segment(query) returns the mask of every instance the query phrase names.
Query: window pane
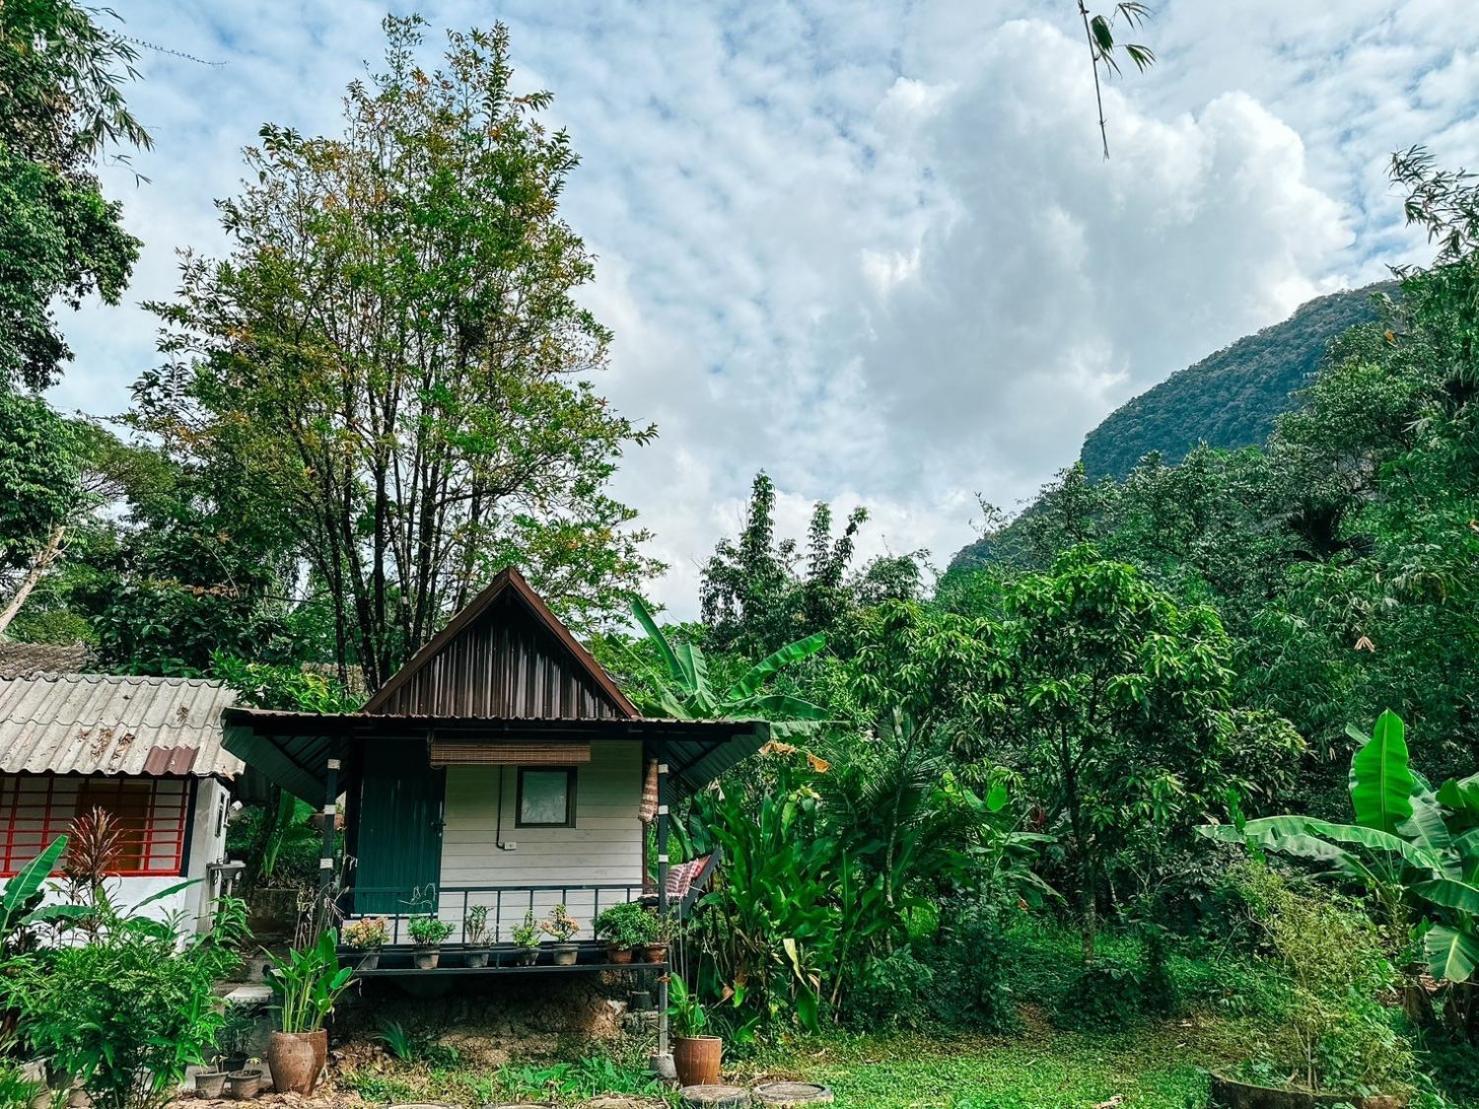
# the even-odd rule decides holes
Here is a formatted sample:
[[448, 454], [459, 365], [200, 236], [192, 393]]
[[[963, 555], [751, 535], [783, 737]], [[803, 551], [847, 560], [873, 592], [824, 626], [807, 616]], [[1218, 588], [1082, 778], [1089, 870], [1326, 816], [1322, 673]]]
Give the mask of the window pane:
[[530, 824], [563, 825], [569, 822], [568, 806], [569, 802], [568, 792], [570, 776], [566, 769], [553, 770], [525, 770], [521, 772], [521, 802], [519, 819], [521, 823]]

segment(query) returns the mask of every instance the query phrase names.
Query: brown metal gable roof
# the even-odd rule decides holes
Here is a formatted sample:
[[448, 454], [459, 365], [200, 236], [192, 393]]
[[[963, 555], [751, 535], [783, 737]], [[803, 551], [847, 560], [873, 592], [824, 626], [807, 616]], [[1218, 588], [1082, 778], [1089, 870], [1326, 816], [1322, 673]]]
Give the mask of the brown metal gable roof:
[[[502, 570], [487, 588], [462, 609], [393, 676], [360, 711], [365, 714], [444, 711], [455, 706], [457, 714], [480, 715], [467, 709], [479, 698], [505, 693], [529, 701], [517, 715], [544, 716], [584, 715], [636, 718], [640, 713], [603, 668], [558, 619], [515, 568]], [[495, 611], [500, 604], [521, 614], [521, 621]]]

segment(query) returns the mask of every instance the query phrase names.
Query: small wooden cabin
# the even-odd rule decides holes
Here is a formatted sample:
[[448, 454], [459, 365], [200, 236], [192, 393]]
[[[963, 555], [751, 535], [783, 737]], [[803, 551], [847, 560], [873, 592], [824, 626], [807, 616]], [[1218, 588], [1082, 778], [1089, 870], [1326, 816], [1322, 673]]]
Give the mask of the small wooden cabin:
[[[581, 923], [582, 966], [598, 970], [604, 963], [590, 926], [601, 910], [617, 902], [650, 898], [667, 910], [667, 806], [678, 795], [701, 787], [764, 744], [769, 734], [764, 722], [646, 719], [514, 569], [506, 569], [357, 712], [333, 715], [233, 707], [225, 711], [226, 746], [252, 767], [298, 796], [333, 812], [342, 795], [349, 871], [340, 906], [348, 916], [383, 915], [391, 920], [392, 943], [375, 974], [496, 973], [518, 969], [496, 958], [487, 970], [460, 967], [454, 953], [437, 972], [413, 972], [396, 951], [408, 943], [406, 924], [412, 914], [434, 912], [457, 929], [448, 942], [457, 944], [470, 908], [487, 906], [489, 940], [502, 945], [530, 910], [541, 919], [560, 903]], [[649, 858], [645, 823], [655, 822], [657, 848]], [[326, 835], [324, 867], [333, 868], [331, 835]]]

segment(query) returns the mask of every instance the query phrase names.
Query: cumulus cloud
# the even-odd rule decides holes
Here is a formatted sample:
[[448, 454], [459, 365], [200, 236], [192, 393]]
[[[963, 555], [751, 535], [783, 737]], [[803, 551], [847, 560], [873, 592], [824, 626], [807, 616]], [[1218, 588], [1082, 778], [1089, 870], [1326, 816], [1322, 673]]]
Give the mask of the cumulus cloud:
[[[639, 508], [671, 570], [655, 591], [680, 616], [694, 612], [698, 568], [719, 536], [736, 530], [753, 472], [765, 467], [778, 483], [782, 520], [799, 533], [815, 499], [871, 508], [863, 554], [930, 546], [941, 561], [970, 536], [975, 490], [1009, 506], [1076, 455], [1083, 433], [1128, 396], [1322, 290], [1380, 275], [1384, 261], [1421, 257], [1421, 241], [1402, 227], [1382, 169], [1391, 150], [1425, 140], [1450, 164], [1472, 154], [1475, 35], [1459, 5], [1435, 0], [1346, 0], [1341, 4], [1167, 2], [1145, 33], [1163, 60], [1153, 73], [1113, 83], [1107, 93], [1112, 160], [1100, 158], [1087, 65], [1066, 4], [1045, 0], [862, 6], [835, 0], [719, 6], [621, 0], [581, 6], [514, 0], [497, 13], [510, 24], [521, 82], [556, 92], [555, 115], [585, 159], [565, 194], [565, 214], [601, 255], [588, 301], [617, 334], [611, 370], [598, 384], [627, 415], [660, 424], [660, 441], [625, 457], [616, 491]], [[241, 148], [267, 119], [309, 131], [335, 128], [343, 84], [379, 53], [379, 8], [370, 2], [218, 6], [141, 0], [125, 10], [130, 34], [225, 64], [214, 68], [147, 51], [131, 99], [155, 133], [157, 148], [134, 162], [152, 181], [139, 189], [121, 166], [107, 174], [146, 250], [125, 307], [85, 309], [68, 327], [79, 357], [54, 399], [96, 413], [118, 412], [151, 356], [153, 325], [136, 301], [171, 293], [175, 248], [221, 249], [211, 199], [235, 191]], [[469, 0], [420, 3], [433, 31], [487, 22], [488, 8]]]

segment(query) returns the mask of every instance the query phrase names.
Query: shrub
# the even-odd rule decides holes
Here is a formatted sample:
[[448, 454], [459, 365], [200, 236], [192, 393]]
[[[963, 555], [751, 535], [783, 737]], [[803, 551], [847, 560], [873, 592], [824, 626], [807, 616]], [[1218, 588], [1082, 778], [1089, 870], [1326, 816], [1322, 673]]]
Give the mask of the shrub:
[[948, 902], [941, 911], [941, 928], [934, 945], [928, 949], [926, 960], [937, 986], [933, 992], [933, 1008], [937, 1019], [948, 1025], [992, 1032], [1008, 1031], [1020, 1024], [1008, 982], [1002, 907], [988, 901]]
[[436, 946], [446, 940], [454, 930], [455, 926], [432, 915], [420, 915], [411, 917], [408, 923], [408, 932], [414, 943], [420, 946]]
[[599, 914], [594, 922], [597, 935], [615, 947], [634, 948], [654, 941], [656, 937], [656, 920], [653, 914], [638, 902], [628, 902], [612, 906]]
[[80, 1083], [98, 1109], [152, 1109], [169, 1101], [189, 1066], [205, 1063], [223, 1022], [212, 991], [215, 981], [236, 967], [238, 960], [232, 949], [246, 938], [244, 905], [228, 898], [218, 906], [212, 932], [179, 942], [173, 932], [153, 921], [112, 919], [86, 944], [61, 947], [12, 964], [10, 1000], [20, 1011], [22, 1032], [36, 1053], [51, 1057], [54, 1070]]
[[910, 948], [902, 947], [890, 954], [871, 956], [864, 961], [851, 986], [849, 1007], [845, 1011], [848, 1023], [862, 1030], [916, 1030], [927, 1024], [933, 1014], [931, 1008], [936, 976], [931, 967], [918, 959]]
[[383, 917], [367, 917], [347, 922], [343, 927], [342, 936], [344, 943], [357, 950], [376, 951], [383, 947], [389, 938], [388, 921]]

